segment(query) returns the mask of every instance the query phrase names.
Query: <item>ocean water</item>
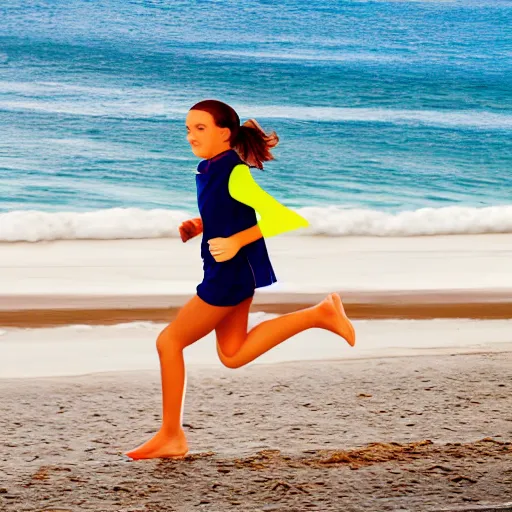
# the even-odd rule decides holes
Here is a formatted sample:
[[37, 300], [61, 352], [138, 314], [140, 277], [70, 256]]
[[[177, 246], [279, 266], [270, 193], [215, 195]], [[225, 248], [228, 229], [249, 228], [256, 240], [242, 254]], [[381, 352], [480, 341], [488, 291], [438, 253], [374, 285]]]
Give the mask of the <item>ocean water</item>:
[[197, 215], [194, 171], [199, 162], [188, 146], [184, 121], [188, 108], [201, 99], [216, 98], [233, 105], [243, 120], [255, 117], [265, 129], [277, 131], [281, 141], [264, 171], [252, 170], [257, 181], [279, 200], [305, 214], [312, 226], [303, 232], [338, 236], [350, 234], [395, 235], [512, 232], [512, 1], [365, 1], [361, 0], [207, 1], [52, 0], [27, 2], [9, 0], [0, 4], [0, 241], [72, 238], [137, 238], [177, 235], [177, 227], [184, 218]]

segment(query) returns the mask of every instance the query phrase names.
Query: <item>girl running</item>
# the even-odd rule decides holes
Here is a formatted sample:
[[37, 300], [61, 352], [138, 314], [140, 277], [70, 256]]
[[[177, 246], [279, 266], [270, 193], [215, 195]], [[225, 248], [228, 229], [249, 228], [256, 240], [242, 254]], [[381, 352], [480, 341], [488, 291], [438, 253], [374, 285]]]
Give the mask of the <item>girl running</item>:
[[[201, 253], [204, 275], [193, 297], [181, 308], [176, 317], [159, 335], [156, 342], [161, 369], [163, 415], [161, 429], [149, 440], [125, 455], [133, 459], [162, 458], [181, 458], [189, 451], [182, 425], [186, 380], [183, 349], [215, 330], [219, 358], [229, 369], [242, 367], [294, 335], [311, 328], [326, 329], [344, 338], [352, 347], [355, 343], [355, 332], [338, 294], [332, 293], [315, 306], [263, 321], [247, 332], [249, 311], [256, 288], [267, 286], [277, 281], [270, 261], [264, 238], [309, 225], [306, 220], [277, 201], [259, 187], [252, 177], [248, 167], [263, 169], [263, 162], [274, 159], [270, 151], [279, 142], [275, 132], [267, 135], [253, 118], [240, 125], [239, 115], [228, 105], [216, 100], [205, 100], [193, 106], [186, 117], [187, 139], [194, 154], [201, 159], [196, 174], [197, 199], [200, 217], [185, 222], [179, 227], [183, 243], [202, 232]], [[257, 221], [256, 212], [261, 216]]]

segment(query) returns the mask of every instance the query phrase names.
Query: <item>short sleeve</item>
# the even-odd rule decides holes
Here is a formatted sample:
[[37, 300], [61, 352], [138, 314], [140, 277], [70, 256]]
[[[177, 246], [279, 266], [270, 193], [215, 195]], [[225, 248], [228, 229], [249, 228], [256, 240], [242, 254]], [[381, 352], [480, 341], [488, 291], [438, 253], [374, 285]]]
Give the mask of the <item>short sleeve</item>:
[[248, 166], [243, 164], [238, 164], [231, 172], [228, 186], [230, 195], [236, 200], [251, 207], [259, 214], [260, 218], [258, 224], [263, 236], [268, 238], [285, 232], [309, 226], [309, 222], [303, 217], [280, 203], [257, 184], [252, 175]]

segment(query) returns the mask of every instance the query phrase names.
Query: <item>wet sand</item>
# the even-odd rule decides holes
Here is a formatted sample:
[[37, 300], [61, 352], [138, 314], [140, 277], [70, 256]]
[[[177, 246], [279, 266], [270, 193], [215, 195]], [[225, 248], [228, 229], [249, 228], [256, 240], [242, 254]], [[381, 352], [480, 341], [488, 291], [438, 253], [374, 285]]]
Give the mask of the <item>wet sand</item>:
[[[512, 298], [509, 293], [489, 292], [477, 292], [464, 294], [460, 292], [404, 293], [345, 294], [340, 290], [347, 314], [354, 319], [382, 319], [386, 318], [409, 319], [454, 318], [491, 319], [512, 319]], [[30, 308], [34, 303], [34, 298], [18, 299], [15, 305], [11, 302], [17, 309], [0, 311], [0, 326], [11, 327], [45, 327], [75, 324], [98, 325], [111, 325], [123, 322], [142, 321], [171, 322], [175, 317], [180, 307], [157, 308], [123, 307], [108, 307], [112, 302], [123, 303], [123, 298], [92, 297], [87, 299], [88, 303], [95, 303], [100, 306], [95, 309], [55, 308], [45, 309], [41, 301], [37, 303], [38, 309]], [[252, 303], [251, 312], [265, 312], [273, 314], [284, 314], [314, 305], [323, 298], [324, 294], [295, 294], [293, 302]], [[44, 299], [44, 303], [51, 304], [53, 299], [50, 295]], [[59, 297], [58, 301], [61, 306], [65, 299]], [[184, 304], [190, 297], [181, 297]]]
[[126, 372], [69, 377], [0, 380], [0, 510], [11, 511], [221, 511], [279, 511], [484, 510], [483, 504], [501, 505], [500, 510], [510, 510], [512, 477], [512, 353], [385, 358], [361, 360], [254, 365], [234, 371], [223, 368], [190, 367], [183, 423], [192, 453], [184, 460], [127, 461], [121, 454], [148, 438], [158, 428], [160, 420], [160, 384], [158, 371]]

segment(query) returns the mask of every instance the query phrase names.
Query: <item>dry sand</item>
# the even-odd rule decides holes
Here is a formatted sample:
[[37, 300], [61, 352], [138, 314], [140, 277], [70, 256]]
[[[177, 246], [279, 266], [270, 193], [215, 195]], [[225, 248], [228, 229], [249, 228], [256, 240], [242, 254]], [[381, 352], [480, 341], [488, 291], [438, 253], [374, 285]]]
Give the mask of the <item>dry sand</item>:
[[280, 511], [491, 510], [483, 504], [501, 504], [500, 510], [512, 510], [512, 491], [512, 353], [412, 357], [250, 366], [239, 370], [193, 367], [189, 369], [184, 422], [192, 454], [183, 460], [126, 461], [120, 454], [150, 437], [160, 422], [160, 384], [158, 371], [99, 374], [78, 377], [0, 380], [0, 510], [11, 511], [227, 511]]

